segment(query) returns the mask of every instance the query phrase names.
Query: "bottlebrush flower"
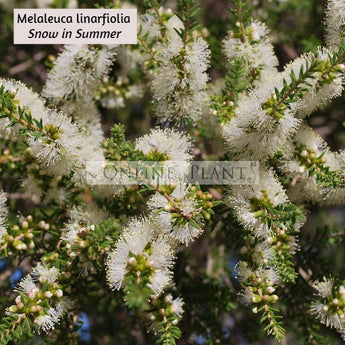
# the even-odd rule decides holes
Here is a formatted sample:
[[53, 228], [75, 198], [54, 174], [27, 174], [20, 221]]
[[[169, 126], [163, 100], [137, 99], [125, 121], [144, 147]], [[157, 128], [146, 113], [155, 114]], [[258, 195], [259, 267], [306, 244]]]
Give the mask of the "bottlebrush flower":
[[225, 40], [223, 40], [223, 51], [229, 61], [230, 62], [237, 58], [243, 59], [246, 65], [246, 69], [248, 74], [250, 73], [250, 69], [258, 69], [262, 78], [267, 78], [266, 74], [276, 70], [276, 66], [278, 65], [278, 60], [274, 53], [273, 46], [270, 41], [268, 34], [268, 30], [265, 24], [253, 20], [246, 29], [246, 41], [244, 41], [240, 38], [234, 38], [232, 32], [230, 32]]
[[184, 177], [189, 167], [189, 162], [193, 156], [190, 154], [191, 146], [190, 138], [182, 132], [179, 132], [173, 129], [164, 129], [156, 128], [151, 130], [151, 132], [141, 137], [136, 140], [136, 149], [142, 151], [149, 161], [162, 161], [166, 170], [173, 174], [176, 179], [180, 179]]
[[200, 37], [184, 45], [182, 39], [176, 32], [179, 28], [183, 27], [182, 22], [174, 16], [167, 21], [167, 42], [158, 47], [158, 58], [162, 63], [154, 74], [152, 82], [153, 99], [156, 107], [156, 114], [161, 122], [169, 120], [182, 121], [187, 120], [194, 122], [200, 118], [205, 108], [208, 104], [209, 98], [206, 92], [208, 77], [206, 71], [208, 67], [210, 56], [210, 51], [205, 40]]
[[344, 36], [345, 14], [345, 3], [341, 0], [329, 0], [327, 4], [325, 24], [326, 34], [326, 40], [328, 47], [332, 49], [336, 49], [341, 42]]
[[262, 218], [258, 216], [258, 210], [254, 209], [253, 202], [254, 199], [260, 200], [265, 198], [263, 192], [267, 193], [267, 198], [273, 207], [278, 205], [287, 203], [288, 199], [282, 186], [276, 178], [271, 170], [266, 171], [264, 170], [260, 170], [259, 185], [241, 186], [232, 186], [228, 199], [229, 205], [233, 210], [241, 224], [247, 229], [252, 231], [258, 237], [268, 237], [272, 231], [269, 223], [265, 222]]
[[7, 211], [6, 201], [7, 199], [5, 193], [1, 191], [0, 194], [0, 245], [4, 240], [4, 238], [7, 232], [6, 227], [6, 221], [7, 215], [8, 209]]
[[160, 228], [162, 232], [166, 234], [174, 240], [188, 245], [188, 244], [202, 233], [203, 212], [203, 207], [198, 202], [196, 195], [191, 191], [189, 187], [179, 183], [168, 198], [157, 192], [148, 202], [148, 206], [153, 212], [152, 216], [154, 221]]
[[124, 277], [131, 272], [138, 275], [138, 279], [145, 274], [144, 269], [148, 274], [148, 285], [152, 290], [154, 294], [159, 294], [170, 281], [171, 277], [171, 269], [174, 259], [174, 252], [170, 244], [168, 243], [166, 238], [161, 236], [155, 237], [155, 228], [151, 222], [144, 220], [133, 220], [124, 231], [116, 246], [116, 249], [109, 254], [106, 264], [108, 285], [113, 289], [120, 289], [123, 285]]

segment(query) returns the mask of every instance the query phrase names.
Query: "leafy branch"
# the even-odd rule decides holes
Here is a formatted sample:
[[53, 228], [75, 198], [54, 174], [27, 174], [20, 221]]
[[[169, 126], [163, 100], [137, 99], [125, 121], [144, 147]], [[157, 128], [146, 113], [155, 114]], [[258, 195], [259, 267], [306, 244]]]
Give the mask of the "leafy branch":
[[319, 71], [322, 65], [322, 61], [319, 59], [313, 59], [310, 63], [306, 60], [305, 65], [301, 65], [298, 76], [297, 78], [293, 69], [292, 69], [289, 76], [291, 80], [289, 84], [284, 78], [283, 82], [284, 86], [280, 91], [275, 87], [275, 92], [270, 99], [262, 104], [262, 109], [264, 109], [268, 115], [270, 115], [277, 119], [283, 118], [285, 109], [291, 109], [291, 104], [296, 102], [302, 98], [304, 92], [305, 92], [309, 89], [306, 87], [312, 87], [311, 80], [315, 78], [315, 74]]
[[31, 326], [28, 318], [23, 314], [19, 314], [17, 317], [13, 316], [4, 317], [1, 322], [0, 327], [0, 345], [7, 345], [9, 342], [25, 338], [27, 339], [32, 337]]
[[199, 11], [199, 6], [197, 5], [195, 0], [178, 0], [178, 4], [182, 10], [182, 14], [177, 14], [178, 18], [183, 22], [184, 28], [180, 30], [177, 30], [177, 32], [182, 39], [183, 43], [183, 49], [185, 50], [187, 44], [192, 38], [192, 33], [198, 26], [197, 22], [193, 20]]
[[230, 12], [235, 16], [236, 20], [234, 27], [235, 27], [239, 28], [240, 32], [240, 37], [242, 41], [243, 42], [247, 42], [247, 36], [246, 32], [245, 27], [249, 21], [249, 17], [250, 18], [248, 14], [249, 10], [249, 1], [247, 0], [230, 0], [230, 1], [235, 7], [235, 9], [230, 9]]
[[4, 89], [4, 86], [0, 86], [0, 118], [8, 118], [10, 121], [8, 127], [12, 127], [18, 124], [24, 127], [19, 131], [23, 134], [29, 131], [34, 132], [35, 139], [37, 139], [43, 135], [51, 139], [51, 140], [55, 140], [59, 138], [60, 129], [50, 124], [43, 125], [42, 119], [37, 119], [32, 116], [31, 112], [26, 110], [18, 105], [18, 102], [14, 98], [16, 94]]
[[282, 340], [284, 336], [285, 330], [282, 326], [282, 322], [278, 320], [282, 319], [282, 316], [275, 314], [278, 310], [272, 307], [267, 304], [265, 304], [257, 311], [262, 312], [263, 312], [260, 322], [261, 323], [267, 322], [268, 323], [265, 327], [264, 330], [266, 331], [268, 335], [273, 335], [276, 339], [276, 340], [280, 341]]

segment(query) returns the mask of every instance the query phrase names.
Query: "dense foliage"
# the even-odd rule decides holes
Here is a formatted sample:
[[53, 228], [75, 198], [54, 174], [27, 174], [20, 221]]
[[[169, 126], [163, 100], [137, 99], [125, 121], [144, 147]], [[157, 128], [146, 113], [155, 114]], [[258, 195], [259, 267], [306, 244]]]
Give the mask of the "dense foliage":
[[[247, 1], [241, 0], [200, 2], [193, 0], [100, 1], [2, 0], [1, 5], [0, 118], [0, 301], [1, 309], [0, 344], [219, 344], [340, 344], [345, 337], [345, 297], [344, 240], [345, 168], [343, 90], [345, 71], [345, 4], [344, 0], [315, 1]], [[138, 8], [138, 45], [12, 46], [12, 11], [14, 7], [71, 7]], [[230, 184], [190, 182], [187, 178], [194, 161], [247, 162], [258, 169], [256, 179]], [[109, 175], [117, 164], [136, 174], [137, 184], [129, 183], [132, 176]], [[150, 180], [157, 168], [169, 169], [170, 179]], [[140, 173], [131, 164], [139, 164]]]

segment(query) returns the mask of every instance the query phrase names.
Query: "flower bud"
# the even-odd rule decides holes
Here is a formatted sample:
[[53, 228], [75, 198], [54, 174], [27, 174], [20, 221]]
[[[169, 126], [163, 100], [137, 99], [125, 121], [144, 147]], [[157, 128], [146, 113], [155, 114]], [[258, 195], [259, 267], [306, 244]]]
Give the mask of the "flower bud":
[[271, 286], [270, 285], [267, 289], [268, 293], [272, 294], [275, 290], [275, 288]]
[[261, 298], [259, 296], [255, 295], [251, 298], [251, 302], [254, 303], [260, 303], [261, 302]]
[[168, 203], [164, 205], [164, 211], [168, 212], [171, 211], [172, 207], [171, 202], [168, 202]]
[[55, 291], [55, 296], [60, 298], [61, 297], [63, 296], [63, 291], [60, 289], [59, 289]]
[[30, 310], [32, 313], [36, 313], [41, 311], [42, 309], [42, 307], [38, 305], [35, 305], [31, 307]]
[[339, 301], [336, 297], [334, 300], [333, 298], [332, 304], [337, 305], [338, 305]]
[[39, 289], [36, 287], [35, 287], [29, 292], [28, 297], [31, 299], [35, 299], [39, 292]]
[[27, 232], [29, 233], [26, 233], [25, 237], [29, 239], [32, 239], [34, 236], [32, 232]]
[[7, 308], [7, 310], [8, 312], [12, 313], [16, 313], [18, 310], [17, 306], [13, 305]]
[[83, 241], [79, 241], [78, 244], [78, 246], [81, 248], [85, 248], [87, 246], [87, 242], [82, 240]]
[[128, 264], [132, 266], [134, 266], [137, 262], [137, 261], [134, 257], [130, 257], [128, 260]]
[[152, 260], [148, 260], [147, 265], [149, 267], [154, 267], [154, 261]]
[[18, 250], [25, 250], [27, 249], [27, 245], [23, 242], [19, 240], [18, 241], [14, 241], [13, 243], [14, 247]]
[[17, 304], [17, 306], [18, 310], [22, 310], [24, 308], [24, 304], [21, 302]]
[[52, 292], [50, 291], [45, 291], [44, 294], [45, 297], [50, 298], [53, 296]]

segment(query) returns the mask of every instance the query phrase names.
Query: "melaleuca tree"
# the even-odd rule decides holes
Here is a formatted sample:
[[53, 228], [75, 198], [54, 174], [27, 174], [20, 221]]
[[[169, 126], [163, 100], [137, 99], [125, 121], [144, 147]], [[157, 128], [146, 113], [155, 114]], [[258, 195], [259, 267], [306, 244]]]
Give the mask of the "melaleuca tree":
[[[0, 197], [0, 255], [2, 320], [0, 324], [0, 344], [190, 344], [291, 343], [316, 345], [338, 343], [345, 337], [345, 273], [342, 266], [345, 231], [337, 227], [305, 224], [314, 208], [331, 215], [330, 206], [345, 207], [345, 152], [331, 149], [325, 140], [310, 126], [311, 116], [321, 110], [331, 112], [330, 103], [341, 104], [345, 69], [345, 3], [339, 0], [328, 0], [325, 9], [325, 43], [307, 51], [280, 68], [268, 26], [258, 18], [289, 5], [277, 0], [259, 9], [247, 1], [235, 0], [228, 3], [229, 11], [225, 21], [204, 28], [209, 13], [195, 0], [147, 1], [92, 3], [80, 1], [79, 5], [113, 8], [139, 8], [138, 44], [134, 46], [74, 45], [63, 47], [60, 53], [47, 58], [47, 79], [36, 93], [30, 87], [30, 77], [19, 81], [10, 78], [11, 68], [0, 80], [0, 166], [2, 190]], [[203, 185], [188, 183], [186, 176], [193, 160], [254, 161], [259, 165], [258, 182], [239, 185]], [[120, 161], [124, 164], [138, 161], [151, 172], [155, 162], [173, 172], [174, 183], [154, 183], [140, 173], [138, 183], [129, 185], [115, 176], [109, 183], [94, 183], [92, 174], [105, 172]], [[24, 2], [27, 7], [78, 7], [76, 1], [37, 1]], [[145, 132], [135, 130], [138, 117], [149, 123]], [[2, 0], [3, 9], [7, 11], [20, 4]], [[97, 171], [90, 171], [89, 161], [98, 162]], [[279, 41], [279, 28], [273, 28]]]

